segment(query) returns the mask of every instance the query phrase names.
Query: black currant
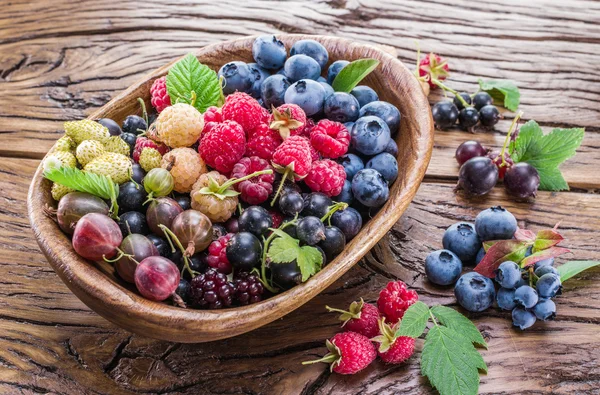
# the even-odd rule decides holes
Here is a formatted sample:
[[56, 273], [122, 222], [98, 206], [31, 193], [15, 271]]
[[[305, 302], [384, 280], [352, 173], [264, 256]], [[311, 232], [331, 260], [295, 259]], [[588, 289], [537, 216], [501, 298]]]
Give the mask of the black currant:
[[313, 216], [321, 218], [329, 211], [329, 208], [333, 203], [332, 199], [322, 193], [314, 192], [310, 193], [304, 197], [304, 208], [301, 213], [302, 216]]
[[487, 155], [487, 150], [477, 141], [470, 140], [462, 143], [458, 146], [455, 153], [455, 157], [459, 165], [463, 164], [470, 159], [474, 157], [483, 156]]
[[458, 118], [459, 112], [456, 106], [450, 101], [440, 101], [434, 105], [432, 109], [432, 113], [433, 119], [438, 128], [442, 129], [449, 128], [456, 124]]
[[493, 104], [493, 100], [491, 96], [486, 92], [479, 92], [473, 96], [472, 102], [473, 106], [478, 110], [487, 105]]
[[491, 191], [498, 181], [498, 169], [493, 160], [487, 157], [476, 157], [469, 160], [462, 165], [459, 172], [459, 186], [466, 192], [471, 195], [482, 195]]
[[325, 239], [325, 228], [319, 217], [308, 216], [299, 220], [296, 229], [297, 236], [300, 241], [305, 243], [309, 245], [314, 245], [321, 241]]
[[462, 127], [466, 129], [470, 129], [478, 123], [479, 119], [479, 112], [473, 107], [468, 107], [461, 110], [459, 114], [459, 123]]
[[297, 192], [290, 192], [282, 194], [279, 200], [279, 209], [284, 215], [293, 216], [301, 212], [304, 207], [304, 200], [301, 194]]
[[147, 198], [147, 194], [143, 186], [140, 185], [133, 182], [128, 182], [121, 185], [119, 189], [119, 194], [117, 198], [117, 202], [119, 206], [119, 210], [122, 212], [137, 211], [141, 212], [145, 212], [147, 208], [143, 205]]
[[285, 289], [289, 289], [301, 283], [302, 281], [302, 275], [300, 270], [297, 264], [296, 260], [288, 263], [271, 263], [270, 267], [272, 278], [273, 283], [278, 287]]
[[142, 117], [135, 115], [128, 115], [122, 125], [122, 131], [125, 133], [131, 133], [135, 135], [139, 135], [147, 130], [148, 126], [146, 122]]
[[238, 219], [239, 232], [249, 232], [259, 237], [268, 231], [268, 228], [273, 226], [272, 218], [268, 211], [264, 208], [259, 206], [251, 206], [244, 210]]
[[170, 258], [172, 254], [170, 245], [169, 244], [165, 239], [156, 235], [152, 234], [145, 235], [154, 245], [157, 249], [159, 253], [162, 257]]
[[362, 218], [359, 212], [355, 208], [349, 207], [343, 210], [339, 210], [334, 213], [333, 214], [330, 219], [332, 225], [340, 229], [344, 234], [347, 242], [349, 241], [357, 235], [360, 230], [362, 226]]
[[346, 244], [346, 240], [345, 236], [342, 231], [338, 228], [334, 226], [327, 226], [324, 231], [325, 235], [325, 239], [319, 242], [318, 245], [324, 252], [326, 257], [329, 261], [333, 260], [338, 254], [342, 252]]
[[131, 177], [136, 183], [141, 184], [143, 183], [143, 179], [146, 174], [146, 173], [140, 165], [136, 163], [135, 162], [132, 166], [132, 172]]
[[[463, 92], [459, 94], [467, 104], [471, 104], [472, 102], [471, 96], [467, 93]], [[454, 105], [456, 106], [458, 110], [461, 110], [466, 107], [464, 107], [462, 102], [455, 96], [453, 100]]]
[[130, 149], [130, 157], [133, 153], [133, 152], [137, 138], [137, 135], [136, 135], [132, 133], [123, 133], [119, 136], [129, 145]]
[[495, 106], [491, 105], [486, 105], [479, 110], [479, 118], [482, 125], [487, 127], [491, 127], [498, 123], [500, 118], [500, 114], [498, 110]]
[[504, 185], [509, 194], [519, 198], [535, 197], [540, 183], [540, 178], [537, 169], [531, 165], [525, 162], [521, 162], [514, 165], [506, 171], [504, 178]]
[[140, 212], [136, 211], [131, 211], [121, 214], [120, 213], [118, 224], [122, 234], [124, 238], [125, 237], [130, 234], [136, 234], [147, 235], [149, 232], [148, 224], [147, 224], [145, 215]]
[[118, 123], [111, 119], [107, 118], [102, 118], [97, 121], [97, 122], [104, 126], [108, 129], [110, 135], [113, 136], [117, 136], [121, 135], [122, 131], [120, 125], [119, 127]]
[[226, 253], [227, 258], [231, 264], [236, 270], [249, 271], [259, 263], [261, 259], [262, 248], [260, 240], [253, 234], [248, 232], [241, 232], [232, 236], [227, 244]]

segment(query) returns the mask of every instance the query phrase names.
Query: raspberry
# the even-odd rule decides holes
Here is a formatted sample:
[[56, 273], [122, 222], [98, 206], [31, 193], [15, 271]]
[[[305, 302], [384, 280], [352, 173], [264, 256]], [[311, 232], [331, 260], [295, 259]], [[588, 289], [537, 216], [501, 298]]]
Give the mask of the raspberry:
[[[269, 174], [263, 174], [240, 182], [235, 185], [235, 189], [240, 193], [240, 199], [251, 205], [257, 205], [261, 204], [267, 200], [269, 195], [273, 192], [273, 184], [275, 177], [273, 173]], [[240, 178], [245, 177], [252, 173], [263, 170], [273, 170], [268, 161], [255, 156], [242, 158], [239, 162], [235, 164], [231, 173], [231, 177], [236, 178]]]
[[214, 122], [219, 123], [223, 122], [223, 119], [222, 114], [220, 109], [214, 106], [212, 106], [207, 109], [203, 115], [203, 117], [205, 124], [205, 129], [208, 122]]
[[189, 193], [197, 179], [203, 174], [207, 172], [206, 166], [200, 155], [191, 148], [176, 148], [164, 155], [161, 162], [161, 167], [170, 171], [175, 183], [174, 190], [180, 193]]
[[208, 250], [207, 262], [210, 267], [216, 270], [221, 273], [226, 274], [230, 274], [232, 271], [232, 267], [226, 255], [226, 245], [229, 240], [233, 235], [233, 233], [228, 233], [222, 236], [215, 240], [209, 245]]
[[309, 138], [312, 130], [316, 125], [312, 118], [307, 118], [307, 120], [305, 128], [303, 134], [304, 137]]
[[250, 157], [253, 156], [257, 156], [263, 159], [270, 160], [272, 159], [274, 151], [282, 142], [281, 137], [277, 131], [270, 129], [266, 124], [262, 124], [255, 128], [246, 145], [246, 150], [245, 155]]
[[213, 309], [218, 309], [232, 305], [235, 289], [232, 283], [228, 281], [227, 276], [213, 269], [209, 269], [206, 273], [196, 276], [191, 282], [190, 297], [192, 304], [198, 307]]
[[307, 121], [305, 112], [297, 104], [284, 104], [273, 110], [273, 113], [270, 120], [269, 125], [270, 128], [278, 131], [284, 140], [290, 136], [299, 135], [303, 135]]
[[407, 360], [414, 352], [415, 339], [410, 337], [402, 336], [396, 336], [396, 332], [400, 325], [400, 321], [391, 327], [385, 323], [385, 319], [383, 318], [378, 321], [379, 335], [371, 339], [372, 341], [380, 343], [378, 354], [385, 363], [398, 364]]
[[284, 179], [288, 178], [291, 179], [292, 177], [289, 173], [293, 173], [293, 177], [295, 180], [299, 180], [307, 176], [312, 167], [312, 161], [309, 141], [300, 136], [291, 136], [278, 146], [273, 155], [273, 165], [278, 171], [284, 173]]
[[331, 363], [331, 370], [340, 374], [354, 374], [362, 370], [375, 360], [377, 353], [369, 338], [358, 333], [352, 332], [344, 332], [337, 334], [330, 339], [326, 343], [329, 353], [319, 360], [302, 362], [305, 364], [310, 364], [320, 362]]
[[171, 106], [171, 101], [169, 96], [167, 92], [166, 81], [166, 76], [156, 79], [153, 83], [150, 89], [151, 97], [151, 104], [157, 111], [160, 114], [166, 107]]
[[222, 123], [214, 125], [208, 132], [203, 134], [199, 147], [200, 154], [207, 164], [222, 173], [230, 173], [233, 167], [242, 157], [244, 153], [246, 142], [244, 130], [241, 125], [233, 121], [226, 121]]
[[310, 139], [311, 145], [317, 149], [325, 158], [337, 158], [343, 155], [347, 152], [350, 142], [350, 134], [347, 129], [343, 124], [325, 119], [323, 119], [313, 128], [310, 134]]
[[343, 313], [339, 316], [339, 320], [343, 321], [342, 326], [344, 330], [359, 333], [369, 338], [373, 338], [379, 334], [379, 326], [378, 322], [380, 315], [376, 306], [367, 303], [366, 304], [362, 298], [359, 302], [352, 302], [348, 311], [331, 308], [327, 305], [326, 308], [329, 312], [336, 312]]
[[269, 210], [269, 213], [272, 219], [273, 224], [273, 228], [279, 228], [279, 227], [283, 221], [284, 217], [281, 213], [275, 210]]
[[139, 159], [139, 163], [142, 168], [147, 172], [154, 168], [161, 167], [162, 155], [156, 149], [152, 148], [144, 148], [141, 153]]
[[151, 129], [155, 129], [150, 133], [160, 141], [173, 148], [182, 147], [188, 147], [194, 144], [200, 137], [202, 133], [204, 124], [202, 115], [197, 109], [190, 105], [185, 103], [178, 103], [164, 109], [159, 115]]
[[[228, 181], [227, 177], [216, 171], [212, 171], [201, 175], [193, 186], [191, 194], [191, 204], [192, 208], [201, 212], [207, 216], [213, 223], [218, 222], [225, 222], [231, 217], [237, 207], [238, 201], [237, 195], [223, 195], [224, 192], [235, 192], [228, 186], [224, 184]], [[210, 193], [205, 193], [200, 191], [205, 187], [210, 188], [210, 184], [211, 178], [217, 183], [217, 190], [210, 190]]]
[[234, 280], [235, 294], [235, 299], [239, 304], [244, 305], [253, 304], [261, 301], [264, 288], [258, 277], [254, 275], [245, 272], [236, 273]]
[[134, 149], [132, 157], [135, 162], [139, 163], [141, 151], [145, 148], [154, 148], [162, 155], [166, 154], [170, 149], [164, 144], [156, 142], [146, 137], [138, 137], [136, 140]]
[[225, 103], [221, 109], [224, 120], [234, 121], [241, 125], [243, 129], [246, 133], [250, 133], [258, 125], [262, 122], [263, 116], [263, 109], [256, 99], [245, 93], [237, 92], [227, 96]]
[[324, 159], [313, 162], [311, 170], [304, 180], [307, 186], [314, 192], [321, 192], [329, 196], [336, 196], [340, 194], [342, 190], [346, 176], [343, 166], [329, 159]]
[[437, 85], [433, 81], [434, 78], [440, 81], [444, 81], [449, 74], [449, 66], [447, 62], [438, 55], [433, 53], [431, 53], [420, 60], [418, 68], [420, 77], [427, 77], [427, 81], [431, 89], [437, 88]]
[[395, 282], [389, 282], [386, 286], [380, 293], [377, 303], [380, 313], [385, 317], [387, 321], [395, 324], [402, 318], [406, 310], [409, 306], [413, 304], [418, 300], [418, 296], [416, 292], [412, 290], [408, 290], [406, 284], [400, 280]]
[[314, 146], [309, 144], [311, 156], [311, 158], [313, 162], [317, 161], [321, 159], [321, 157], [319, 153], [315, 148]]

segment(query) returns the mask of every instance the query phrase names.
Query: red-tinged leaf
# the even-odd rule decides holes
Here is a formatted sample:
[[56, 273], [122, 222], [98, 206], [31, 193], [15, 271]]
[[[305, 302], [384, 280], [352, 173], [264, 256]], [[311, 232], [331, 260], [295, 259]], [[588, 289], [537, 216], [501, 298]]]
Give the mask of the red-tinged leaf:
[[545, 229], [547, 230], [542, 230], [538, 232], [534, 244], [534, 251], [538, 251], [547, 249], [560, 243], [564, 238], [554, 229]]
[[498, 242], [491, 246], [482, 260], [474, 269], [477, 272], [489, 278], [495, 278], [495, 273], [494, 272], [500, 264], [506, 261], [513, 261], [517, 263], [521, 262], [525, 255], [528, 247], [528, 243], [515, 240], [504, 240]]
[[494, 240], [496, 241], [487, 241], [483, 242], [483, 247], [486, 252], [495, 244], [499, 242], [499, 240]]
[[566, 253], [570, 252], [570, 250], [566, 248], [553, 246], [548, 248], [534, 253], [521, 261], [521, 267], [524, 268], [532, 265], [539, 261], [554, 257], [556, 257]]
[[518, 228], [514, 235], [514, 238], [519, 241], [525, 241], [532, 242], [536, 240], [536, 235], [533, 231], [526, 229], [524, 229]]

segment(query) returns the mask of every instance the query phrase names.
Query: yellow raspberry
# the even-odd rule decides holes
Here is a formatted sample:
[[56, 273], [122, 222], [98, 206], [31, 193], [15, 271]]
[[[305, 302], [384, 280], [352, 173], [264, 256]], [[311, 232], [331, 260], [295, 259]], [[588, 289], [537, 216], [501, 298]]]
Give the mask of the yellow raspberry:
[[69, 137], [65, 135], [60, 138], [57, 141], [54, 146], [54, 150], [57, 151], [72, 151], [75, 147], [76, 145], [73, 140]]
[[55, 201], [59, 201], [62, 197], [71, 192], [72, 192], [76, 191], [72, 189], [63, 185], [57, 183], [53, 183], [51, 189], [51, 194], [52, 196]]
[[[191, 194], [191, 204], [192, 208], [201, 212], [207, 216], [213, 223], [227, 221], [234, 213], [238, 204], [238, 197], [232, 193], [233, 196], [217, 196], [212, 193], [204, 193], [200, 191], [206, 187], [210, 187], [211, 179], [215, 181], [218, 185], [222, 185], [228, 181], [227, 177], [216, 171], [211, 171], [201, 175], [194, 184]], [[229, 192], [234, 192], [232, 188]]]
[[97, 157], [105, 153], [105, 148], [102, 143], [94, 140], [85, 140], [77, 146], [75, 154], [78, 161], [82, 166], [84, 166]]
[[197, 109], [190, 105], [185, 103], [178, 103], [163, 110], [159, 115], [153, 126], [154, 130], [150, 133], [156, 133], [157, 138], [170, 147], [174, 148], [191, 146], [200, 138], [204, 125], [202, 114]]
[[194, 182], [203, 174], [207, 172], [206, 165], [198, 153], [194, 150], [190, 148], [177, 148], [170, 151], [163, 156], [161, 163], [161, 167], [170, 171], [175, 183], [174, 190], [180, 193], [189, 193], [192, 189]]
[[75, 141], [75, 143], [79, 144], [85, 140], [95, 140], [104, 143], [107, 141], [110, 136], [108, 129], [99, 123], [85, 118], [84, 120], [64, 122], [65, 134]]
[[162, 156], [159, 151], [153, 148], [146, 147], [142, 149], [139, 158], [139, 163], [142, 168], [147, 172], [152, 169], [161, 167]]
[[94, 159], [84, 167], [84, 170], [92, 173], [104, 175], [112, 179], [115, 183], [120, 184], [129, 180], [132, 169], [132, 163], [129, 157], [116, 153], [108, 152]]
[[104, 144], [105, 150], [109, 152], [118, 153], [126, 156], [130, 156], [130, 148], [128, 144], [119, 136], [110, 136]]

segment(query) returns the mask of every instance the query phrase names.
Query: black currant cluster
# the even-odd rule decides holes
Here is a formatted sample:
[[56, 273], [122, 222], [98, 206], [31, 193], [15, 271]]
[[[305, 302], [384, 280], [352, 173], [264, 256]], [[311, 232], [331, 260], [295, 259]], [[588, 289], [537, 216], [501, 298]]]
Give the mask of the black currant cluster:
[[466, 93], [462, 93], [455, 95], [453, 101], [445, 100], [436, 103], [432, 108], [432, 113], [434, 121], [437, 127], [441, 129], [445, 129], [450, 128], [456, 125], [457, 121], [462, 128], [471, 131], [478, 123], [485, 127], [492, 127], [497, 124], [501, 116], [496, 106], [494, 106], [492, 97], [486, 92], [479, 92], [473, 95]]

